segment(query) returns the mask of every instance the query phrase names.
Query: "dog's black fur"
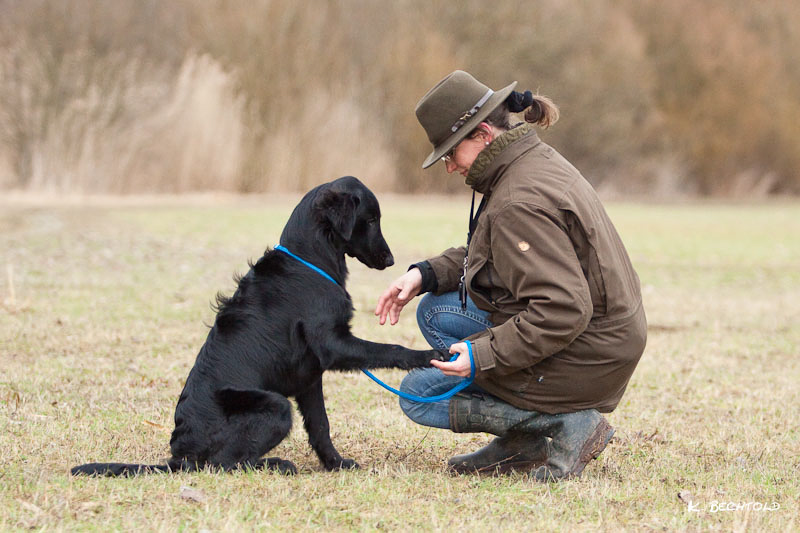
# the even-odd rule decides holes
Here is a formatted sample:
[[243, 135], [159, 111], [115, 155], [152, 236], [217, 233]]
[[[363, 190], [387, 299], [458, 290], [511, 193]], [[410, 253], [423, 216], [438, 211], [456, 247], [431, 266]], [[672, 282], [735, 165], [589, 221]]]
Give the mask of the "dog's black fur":
[[322, 373], [327, 370], [354, 370], [362, 368], [412, 368], [429, 366], [430, 359], [447, 360], [447, 353], [434, 350], [412, 350], [396, 345], [372, 343], [352, 336], [349, 325], [354, 307], [344, 285], [347, 274], [345, 254], [356, 258], [369, 267], [383, 270], [395, 262], [381, 232], [379, 203], [370, 190], [354, 177], [344, 177], [311, 190], [295, 208], [280, 238], [281, 245], [331, 275], [338, 285], [280, 251], [268, 250], [241, 279], [232, 298], [218, 297], [217, 317], [188, 377], [175, 409], [175, 427], [170, 442], [172, 457], [165, 465], [94, 463], [73, 467], [72, 474], [128, 476], [140, 473], [194, 470], [208, 465], [226, 469], [272, 467], [286, 473], [296, 473], [296, 466], [287, 460], [262, 457], [284, 439], [292, 426], [291, 407], [287, 397], [295, 397], [311, 444], [326, 470], [359, 467], [355, 461], [342, 458], [331, 442], [322, 386]]

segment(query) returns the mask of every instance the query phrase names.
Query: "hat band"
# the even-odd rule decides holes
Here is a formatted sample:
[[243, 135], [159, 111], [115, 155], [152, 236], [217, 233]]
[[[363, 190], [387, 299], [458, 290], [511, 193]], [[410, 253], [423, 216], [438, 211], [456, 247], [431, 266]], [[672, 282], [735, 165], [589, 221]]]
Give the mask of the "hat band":
[[464, 114], [455, 122], [451, 128], [451, 132], [455, 133], [459, 129], [473, 116], [474, 116], [492, 95], [495, 92], [490, 88], [479, 101], [468, 111]]

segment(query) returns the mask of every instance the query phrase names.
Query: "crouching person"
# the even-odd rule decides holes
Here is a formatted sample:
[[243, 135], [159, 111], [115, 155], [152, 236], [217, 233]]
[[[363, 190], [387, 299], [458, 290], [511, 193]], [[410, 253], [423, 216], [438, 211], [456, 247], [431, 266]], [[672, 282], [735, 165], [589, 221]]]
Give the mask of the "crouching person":
[[[420, 100], [415, 111], [434, 148], [423, 164], [425, 169], [441, 159], [449, 173], [459, 172], [474, 191], [483, 195], [479, 208], [471, 210], [467, 245], [415, 264], [383, 292], [375, 309], [381, 324], [396, 323], [405, 304], [424, 292], [416, 314], [423, 335], [433, 348], [448, 349], [459, 357], [450, 362], [431, 362], [436, 368], [414, 370], [404, 379], [400, 390], [422, 397], [444, 393], [470, 374], [469, 342], [476, 366], [475, 383], [454, 397], [429, 404], [401, 399], [401, 409], [416, 423], [461, 432], [486, 432], [497, 436], [490, 444], [470, 454], [453, 457], [448, 463], [457, 473], [526, 471], [541, 481], [579, 476], [588, 462], [603, 451], [615, 431], [601, 414], [615, 410], [646, 345], [646, 326], [639, 281], [622, 242], [593, 188], [565, 158], [539, 139], [533, 125], [547, 127], [558, 119], [558, 109], [548, 98], [514, 92], [515, 82], [495, 92], [467, 73], [458, 70], [441, 81]], [[525, 111], [523, 123], [512, 124], [513, 113]]]

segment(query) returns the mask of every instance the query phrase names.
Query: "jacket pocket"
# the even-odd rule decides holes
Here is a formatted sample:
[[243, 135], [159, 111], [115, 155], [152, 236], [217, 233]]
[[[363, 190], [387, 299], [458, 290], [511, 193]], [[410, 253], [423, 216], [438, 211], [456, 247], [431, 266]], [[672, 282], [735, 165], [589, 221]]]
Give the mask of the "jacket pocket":
[[566, 211], [567, 230], [589, 288], [593, 309], [593, 318], [605, 316], [607, 312], [607, 293], [602, 272], [596, 251], [588, 238], [586, 230], [577, 215], [570, 211]]
[[518, 393], [523, 393], [527, 392], [535, 381], [537, 374], [535, 366], [533, 367], [524, 369], [518, 373], [520, 378], [516, 384], [515, 391]]

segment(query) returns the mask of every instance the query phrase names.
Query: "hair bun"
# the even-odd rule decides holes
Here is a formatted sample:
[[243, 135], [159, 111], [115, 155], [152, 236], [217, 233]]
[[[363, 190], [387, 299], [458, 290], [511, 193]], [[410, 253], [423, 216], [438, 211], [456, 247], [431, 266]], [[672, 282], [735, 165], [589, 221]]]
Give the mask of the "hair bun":
[[528, 90], [523, 93], [512, 91], [507, 98], [506, 102], [510, 111], [514, 113], [521, 112], [533, 104], [534, 100], [532, 92]]

